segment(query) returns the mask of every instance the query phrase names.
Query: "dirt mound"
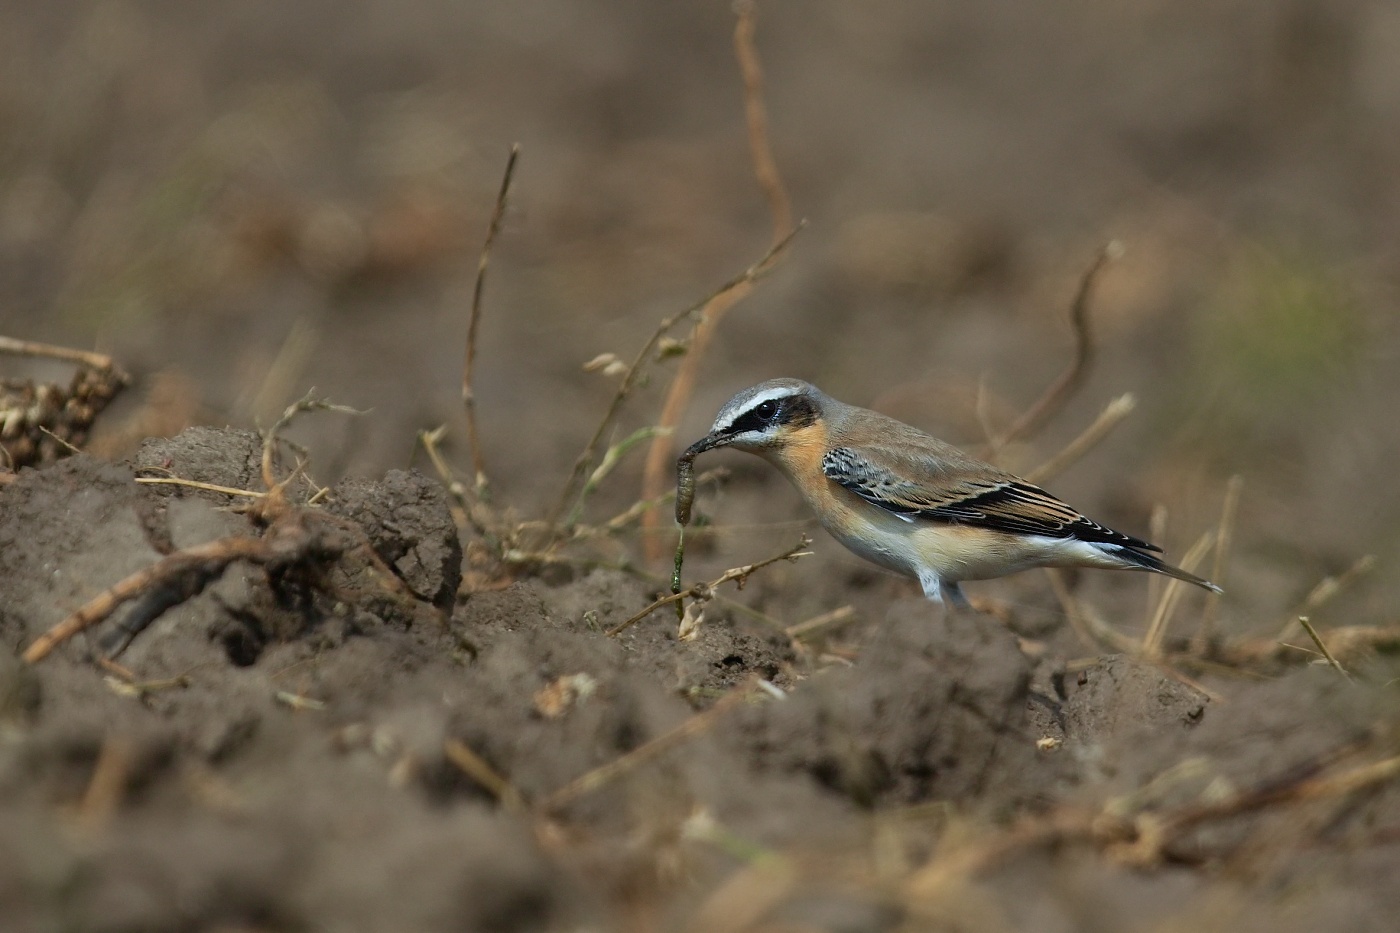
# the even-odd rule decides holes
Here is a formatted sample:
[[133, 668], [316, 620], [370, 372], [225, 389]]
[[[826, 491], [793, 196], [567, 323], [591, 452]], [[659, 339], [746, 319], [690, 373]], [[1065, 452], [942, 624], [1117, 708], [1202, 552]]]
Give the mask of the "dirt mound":
[[[420, 601], [418, 611], [385, 594], [369, 564], [346, 546], [315, 585], [240, 561], [130, 636], [117, 668], [98, 669], [121, 615], [32, 667], [7, 654], [0, 665], [0, 906], [8, 929], [169, 930], [200, 928], [528, 931], [620, 928], [638, 912], [676, 923], [743, 929], [728, 911], [811, 929], [878, 930], [994, 902], [1017, 924], [1052, 930], [1090, 901], [1102, 926], [1133, 929], [1145, 903], [1161, 911], [1214, 885], [1208, 872], [1138, 874], [1092, 854], [1098, 844], [1185, 866], [1244, 856], [1276, 883], [1301, 885], [1302, 917], [1333, 909], [1337, 895], [1310, 884], [1313, 871], [1370, 899], [1357, 915], [1394, 906], [1364, 879], [1392, 862], [1352, 842], [1396, 824], [1397, 794], [1381, 783], [1360, 797], [1318, 784], [1306, 811], [1270, 806], [1336, 767], [1361, 763], [1394, 704], [1325, 670], [1309, 670], [1213, 699], [1153, 665], [1116, 656], [1046, 678], [1008, 630], [988, 618], [907, 599], [863, 633], [853, 663], [822, 662], [778, 629], [716, 608], [693, 641], [682, 641], [664, 613], [611, 638], [604, 634], [655, 595], [653, 587], [617, 571], [593, 570], [555, 586], [533, 579], [457, 598], [462, 553], [442, 491], [421, 475], [394, 472], [377, 482], [343, 482], [328, 492], [323, 509], [365, 540]], [[0, 488], [0, 637], [15, 653], [98, 592], [180, 548], [260, 531], [227, 494], [175, 485], [137, 485], [131, 469], [76, 456]], [[136, 471], [255, 488], [259, 442], [246, 432], [199, 430], [142, 448]], [[978, 828], [948, 858], [991, 871], [975, 881], [964, 867], [930, 882], [926, 821], [956, 818]], [[1134, 805], [1186, 821], [1149, 854]], [[1284, 920], [1255, 889], [1227, 886], [1238, 911]], [[872, 843], [894, 889], [870, 885]], [[1303, 836], [1327, 847], [1300, 861]], [[1096, 813], [1082, 828], [1065, 814]]]

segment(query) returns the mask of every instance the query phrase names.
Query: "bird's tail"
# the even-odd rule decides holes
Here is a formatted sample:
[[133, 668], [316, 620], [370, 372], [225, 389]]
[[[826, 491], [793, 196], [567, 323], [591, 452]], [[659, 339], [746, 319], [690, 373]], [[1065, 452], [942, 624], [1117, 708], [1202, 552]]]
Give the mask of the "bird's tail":
[[1104, 552], [1124, 561], [1130, 568], [1161, 573], [1203, 588], [1217, 594], [1223, 593], [1221, 587], [1205, 579], [1166, 563], [1154, 555], [1123, 546], [1111, 545], [1099, 545]]

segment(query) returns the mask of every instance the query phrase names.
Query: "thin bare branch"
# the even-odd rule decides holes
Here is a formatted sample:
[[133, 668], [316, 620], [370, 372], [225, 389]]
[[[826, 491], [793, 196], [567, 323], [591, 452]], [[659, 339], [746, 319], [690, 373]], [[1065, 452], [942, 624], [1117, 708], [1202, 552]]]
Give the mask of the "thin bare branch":
[[[1179, 597], [1184, 582], [1176, 578], [1168, 578], [1162, 593], [1143, 639], [1141, 650], [1145, 656], [1155, 658], [1161, 655], [1161, 646], [1169, 619]], [[1215, 542], [1216, 536], [1214, 530], [1206, 530], [1181, 559], [1181, 568], [1189, 572], [1194, 571], [1196, 566]]]
[[567, 525], [572, 528], [581, 520], [584, 507], [588, 498], [601, 484], [631, 450], [645, 441], [660, 435], [670, 433], [670, 429], [652, 426], [648, 426], [639, 429], [621, 441], [612, 445], [606, 450], [597, 467], [592, 471], [580, 490], [579, 495], [566, 521]]
[[114, 360], [105, 354], [0, 336], [0, 352], [21, 356], [40, 357], [75, 363], [95, 369], [116, 371]]
[[615, 637], [623, 631], [661, 607], [689, 597], [696, 599], [709, 599], [714, 590], [724, 583], [736, 581], [741, 589], [748, 577], [759, 569], [784, 560], [795, 560], [813, 553], [806, 550], [812, 541], [804, 534], [798, 543], [781, 553], [745, 566], [728, 570], [713, 581], [697, 584], [681, 592], [668, 594], [655, 600], [645, 608], [607, 632], [608, 637]]
[[[778, 170], [769, 139], [767, 114], [763, 96], [763, 72], [754, 40], [756, 28], [755, 6], [751, 0], [740, 0], [735, 6], [734, 48], [744, 83], [744, 97], [747, 131], [755, 175], [768, 203], [772, 222], [774, 251], [794, 233], [790, 200]], [[673, 429], [678, 425], [689, 405], [708, 348], [724, 316], [752, 291], [752, 281], [740, 287], [719, 292], [705, 307], [666, 396], [658, 424]], [[661, 436], [653, 440], [644, 463], [641, 499], [654, 499], [668, 483], [671, 464], [676, 449], [673, 437]], [[643, 540], [647, 560], [658, 561], [663, 553], [662, 541], [654, 533]], [[652, 533], [661, 526], [661, 516], [649, 512], [643, 519], [643, 528]]]
[[[607, 411], [587, 444], [576, 461], [557, 503], [551, 514], [550, 524], [557, 525], [567, 513], [593, 467], [603, 440], [616, 418], [623, 403], [630, 394], [641, 371], [651, 357], [661, 338], [682, 322], [706, 311], [718, 298], [740, 291], [746, 294], [753, 284], [770, 270], [803, 226], [799, 225], [767, 251], [760, 260], [726, 283], [701, 302], [662, 320], [635, 357], [622, 378]], [[657, 498], [653, 494], [643, 499]]]
[[1328, 664], [1348, 681], [1352, 680], [1351, 676], [1342, 666], [1324, 642], [1307, 616], [1299, 616], [1298, 621], [1310, 637]]
[[1066, 584], [1063, 571], [1055, 568], [1044, 568], [1050, 584], [1072, 627], [1088, 649], [1096, 652], [1106, 647], [1116, 652], [1127, 653], [1135, 650], [1136, 642], [1105, 624], [1094, 615], [1086, 610]]
[[1083, 457], [1099, 443], [1136, 408], [1136, 401], [1133, 395], [1125, 394], [1110, 401], [1093, 423], [1054, 456], [1027, 474], [1026, 478], [1032, 482], [1043, 483], [1058, 475]]
[[[1230, 478], [1226, 488], [1218, 530], [1212, 570], [1209, 578], [1219, 586], [1224, 587], [1229, 554], [1233, 543], [1234, 530], [1243, 483], [1243, 476], [1236, 474]], [[1207, 601], [1195, 641], [1195, 648], [1203, 653], [1216, 633], [1216, 624], [1221, 600], [1217, 595]]]
[[302, 398], [288, 406], [274, 425], [263, 434], [263, 444], [261, 460], [261, 478], [271, 497], [280, 496], [282, 490], [292, 477], [278, 482], [274, 472], [274, 458], [279, 435], [297, 416], [303, 413], [317, 411], [329, 411], [353, 415], [360, 415], [366, 413], [355, 409], [330, 403], [315, 397], [315, 390], [313, 386]]
[[248, 490], [174, 477], [147, 477], [141, 476], [134, 479], [137, 484], [148, 485], [174, 485], [219, 493], [233, 497], [262, 498], [267, 494], [264, 492]]
[[1291, 631], [1297, 615], [1312, 615], [1346, 589], [1368, 574], [1374, 569], [1376, 562], [1374, 555], [1362, 555], [1339, 575], [1325, 577], [1317, 583], [1304, 599], [1290, 620], [1283, 625], [1276, 637], [1280, 639], [1284, 637]]
[[449, 738], [444, 741], [444, 755], [451, 763], [494, 796], [508, 812], [519, 814], [527, 812], [528, 807], [522, 793], [467, 745], [456, 738]]
[[1070, 313], [1070, 320], [1075, 336], [1074, 354], [1069, 365], [1062, 373], [1022, 415], [993, 443], [992, 454], [1001, 450], [1014, 441], [1032, 435], [1071, 398], [1086, 376], [1094, 360], [1094, 348], [1089, 325], [1089, 299], [1096, 280], [1108, 261], [1121, 255], [1122, 249], [1118, 241], [1112, 241], [1100, 250], [1082, 277]]
[[86, 790], [80, 803], [77, 816], [80, 824], [89, 831], [97, 831], [107, 826], [120, 805], [132, 773], [135, 756], [131, 740], [109, 736], [102, 744]]
[[484, 492], [487, 482], [477, 423], [474, 389], [475, 364], [478, 332], [483, 302], [484, 289], [491, 250], [501, 227], [506, 210], [509, 192], [520, 149], [519, 143], [512, 145], [490, 220], [487, 234], [479, 257], [468, 326], [464, 357], [462, 384], [462, 397], [466, 416], [468, 440], [474, 473], [474, 494], [479, 497]]
[[785, 632], [789, 637], [798, 639], [812, 634], [821, 629], [841, 624], [855, 618], [856, 614], [854, 607], [850, 605], [846, 605], [785, 628]]
[[756, 4], [751, 0], [740, 0], [735, 5], [736, 21], [734, 35], [734, 45], [744, 84], [744, 103], [748, 136], [755, 175], [768, 203], [773, 227], [773, 240], [777, 243], [792, 227], [791, 202], [780, 175], [772, 151], [768, 131], [768, 121], [763, 92], [763, 71], [754, 40], [756, 29]]

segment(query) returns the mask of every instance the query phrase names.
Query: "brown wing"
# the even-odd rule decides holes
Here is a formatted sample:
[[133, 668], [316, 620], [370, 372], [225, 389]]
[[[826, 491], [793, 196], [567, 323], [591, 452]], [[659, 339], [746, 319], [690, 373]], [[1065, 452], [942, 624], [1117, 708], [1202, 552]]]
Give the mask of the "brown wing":
[[845, 446], [829, 450], [821, 461], [824, 475], [874, 505], [911, 520], [925, 520], [961, 524], [1011, 533], [1030, 534], [1118, 545], [1136, 549], [1160, 551], [1155, 545], [1095, 523], [1042, 489], [991, 468], [970, 470], [963, 464], [937, 466], [924, 459], [886, 448]]

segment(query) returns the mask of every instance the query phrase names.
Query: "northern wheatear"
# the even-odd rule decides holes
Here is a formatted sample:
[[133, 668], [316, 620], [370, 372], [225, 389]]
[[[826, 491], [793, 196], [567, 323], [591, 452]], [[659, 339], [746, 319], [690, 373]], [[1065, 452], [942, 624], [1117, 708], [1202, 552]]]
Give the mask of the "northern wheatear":
[[1086, 567], [1163, 573], [1219, 594], [1217, 585], [1168, 564], [1153, 554], [1161, 548], [1094, 522], [1041, 489], [888, 416], [837, 401], [803, 380], [774, 378], [736, 394], [720, 411], [710, 432], [681, 455], [684, 461], [710, 449], [730, 447], [756, 454], [779, 468], [799, 491], [827, 531], [855, 554], [903, 575], [917, 579], [929, 599], [967, 606], [960, 582], [993, 578], [1035, 567]]

